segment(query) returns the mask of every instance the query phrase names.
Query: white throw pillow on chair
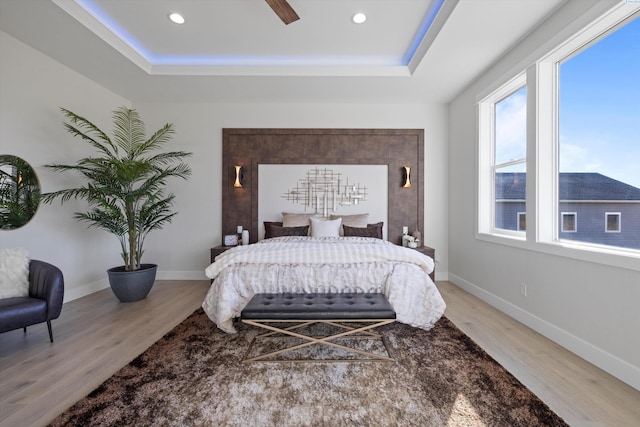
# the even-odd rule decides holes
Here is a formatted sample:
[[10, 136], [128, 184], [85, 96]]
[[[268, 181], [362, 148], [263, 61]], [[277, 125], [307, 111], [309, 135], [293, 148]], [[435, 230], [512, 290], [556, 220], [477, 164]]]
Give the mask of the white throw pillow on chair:
[[22, 248], [15, 249], [0, 249], [0, 299], [16, 297], [24, 297], [29, 296], [29, 262], [27, 249]]

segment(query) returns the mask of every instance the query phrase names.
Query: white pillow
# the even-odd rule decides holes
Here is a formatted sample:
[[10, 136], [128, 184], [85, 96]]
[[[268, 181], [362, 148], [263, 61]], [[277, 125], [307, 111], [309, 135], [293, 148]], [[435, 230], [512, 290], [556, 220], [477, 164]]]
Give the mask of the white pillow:
[[333, 220], [328, 220], [317, 218], [310, 218], [311, 224], [311, 237], [339, 237], [342, 219], [340, 218]]
[[0, 299], [15, 297], [24, 297], [29, 295], [29, 262], [27, 249], [21, 248], [15, 249], [0, 249]]

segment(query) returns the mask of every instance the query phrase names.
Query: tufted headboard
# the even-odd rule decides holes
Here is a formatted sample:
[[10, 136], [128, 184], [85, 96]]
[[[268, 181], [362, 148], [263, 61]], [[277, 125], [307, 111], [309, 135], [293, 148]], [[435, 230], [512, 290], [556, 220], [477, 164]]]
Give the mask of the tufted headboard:
[[[258, 164], [347, 164], [388, 165], [388, 240], [400, 243], [403, 225], [413, 231], [417, 225], [422, 229], [424, 222], [424, 129], [269, 129], [225, 128], [223, 132], [222, 183], [222, 235], [236, 233], [236, 225], [241, 225], [249, 230], [252, 243], [256, 241], [258, 234]], [[243, 187], [237, 188], [233, 186], [236, 164], [243, 167]], [[403, 188], [403, 166], [411, 166], [412, 188]]]

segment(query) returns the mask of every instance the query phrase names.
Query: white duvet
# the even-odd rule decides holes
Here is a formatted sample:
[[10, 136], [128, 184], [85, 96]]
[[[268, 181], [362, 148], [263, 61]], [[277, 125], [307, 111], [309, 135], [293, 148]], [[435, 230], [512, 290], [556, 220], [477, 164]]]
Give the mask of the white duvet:
[[429, 330], [444, 313], [445, 303], [428, 274], [434, 269], [433, 260], [417, 251], [401, 247], [379, 239], [356, 237], [324, 238], [298, 237], [279, 237], [263, 240], [256, 244], [235, 247], [224, 252], [205, 270], [207, 277], [214, 279], [202, 305], [209, 318], [222, 330], [229, 333], [235, 332], [232, 322], [234, 317], [239, 317], [241, 311], [255, 293], [323, 293], [358, 292], [383, 293], [395, 309], [398, 321]]

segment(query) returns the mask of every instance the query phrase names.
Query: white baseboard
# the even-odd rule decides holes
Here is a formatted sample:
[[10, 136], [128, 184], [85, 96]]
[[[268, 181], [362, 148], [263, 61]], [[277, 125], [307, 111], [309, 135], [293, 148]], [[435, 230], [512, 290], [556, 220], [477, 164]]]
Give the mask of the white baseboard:
[[436, 271], [435, 276], [435, 281], [448, 281], [448, 272], [444, 272], [440, 273], [441, 272]]
[[82, 286], [69, 289], [65, 288], [64, 298], [63, 303], [65, 303], [91, 294], [107, 288], [109, 287], [109, 282], [106, 276], [104, 279]]
[[640, 368], [633, 365], [585, 341], [501, 298], [449, 272], [448, 277], [450, 282], [461, 288], [522, 323], [577, 355], [624, 382], [640, 391]]
[[[109, 284], [108, 279], [105, 274], [105, 278], [87, 285], [82, 286], [69, 289], [65, 287], [64, 303], [86, 296], [104, 289], [109, 288]], [[210, 280], [205, 276], [204, 271], [158, 271], [156, 275], [156, 280]]]
[[157, 280], [209, 280], [206, 276], [203, 269], [200, 271], [158, 271], [156, 277]]

